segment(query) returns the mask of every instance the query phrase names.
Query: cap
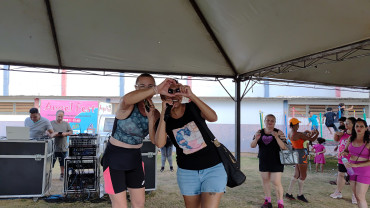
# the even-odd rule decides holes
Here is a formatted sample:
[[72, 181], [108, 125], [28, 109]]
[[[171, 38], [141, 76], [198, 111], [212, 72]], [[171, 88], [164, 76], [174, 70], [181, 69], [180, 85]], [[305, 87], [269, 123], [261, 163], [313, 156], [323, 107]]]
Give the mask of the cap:
[[289, 124], [290, 123], [293, 125], [297, 125], [295, 124], [302, 123], [296, 118], [292, 118], [289, 120]]

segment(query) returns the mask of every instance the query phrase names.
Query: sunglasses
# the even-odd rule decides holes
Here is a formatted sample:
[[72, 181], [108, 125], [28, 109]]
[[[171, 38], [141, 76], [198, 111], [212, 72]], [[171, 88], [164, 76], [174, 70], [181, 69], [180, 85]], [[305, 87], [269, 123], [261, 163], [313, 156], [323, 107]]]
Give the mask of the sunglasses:
[[169, 94], [172, 94], [180, 92], [180, 88], [173, 89], [169, 88], [168, 91]]

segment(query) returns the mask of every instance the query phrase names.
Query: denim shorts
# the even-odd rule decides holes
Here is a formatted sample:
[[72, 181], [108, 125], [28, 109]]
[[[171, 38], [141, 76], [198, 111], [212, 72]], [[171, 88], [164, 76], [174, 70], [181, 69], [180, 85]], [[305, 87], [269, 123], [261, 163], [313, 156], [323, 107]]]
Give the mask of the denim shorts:
[[218, 193], [227, 191], [226, 190], [227, 176], [226, 172], [222, 163], [221, 163], [209, 168], [201, 170], [190, 170], [179, 168], [177, 170], [177, 181], [182, 195], [189, 196], [195, 195], [199, 195], [203, 192], [213, 192]]

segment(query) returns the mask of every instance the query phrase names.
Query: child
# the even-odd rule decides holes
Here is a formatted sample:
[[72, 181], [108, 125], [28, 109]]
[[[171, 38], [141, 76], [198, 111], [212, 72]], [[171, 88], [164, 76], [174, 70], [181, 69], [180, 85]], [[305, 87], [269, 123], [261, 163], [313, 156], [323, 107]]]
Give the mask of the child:
[[326, 151], [326, 150], [323, 144], [326, 140], [320, 137], [317, 139], [318, 143], [319, 144], [315, 144], [313, 147], [315, 154], [314, 163], [316, 163], [316, 172], [318, 172], [318, 166], [320, 163], [321, 172], [323, 172], [323, 167], [325, 163], [326, 163], [324, 154]]
[[324, 114], [324, 116], [325, 122], [324, 122], [328, 129], [331, 135], [332, 133], [332, 132], [330, 128], [331, 127], [333, 128], [336, 133], [338, 130], [334, 123], [335, 120], [337, 116], [333, 111], [332, 113], [332, 108], [330, 107], [327, 108], [327, 113]]
[[314, 129], [318, 130], [319, 124], [319, 117], [318, 119], [317, 115], [313, 114], [313, 112], [309, 111], [309, 113], [310, 117], [308, 119], [310, 124], [311, 123], [312, 123], [311, 128], [311, 130], [315, 130]]

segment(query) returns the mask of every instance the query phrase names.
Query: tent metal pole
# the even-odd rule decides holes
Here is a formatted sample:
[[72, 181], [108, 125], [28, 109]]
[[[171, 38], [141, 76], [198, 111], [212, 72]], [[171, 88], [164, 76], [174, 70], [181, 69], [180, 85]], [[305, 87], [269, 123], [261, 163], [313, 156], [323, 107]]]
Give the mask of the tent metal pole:
[[237, 77], [235, 80], [235, 123], [235, 157], [240, 168], [240, 161], [241, 157], [240, 154], [241, 146], [240, 148], [241, 142], [241, 118], [241, 94], [240, 96], [241, 90], [241, 81], [240, 77]]

